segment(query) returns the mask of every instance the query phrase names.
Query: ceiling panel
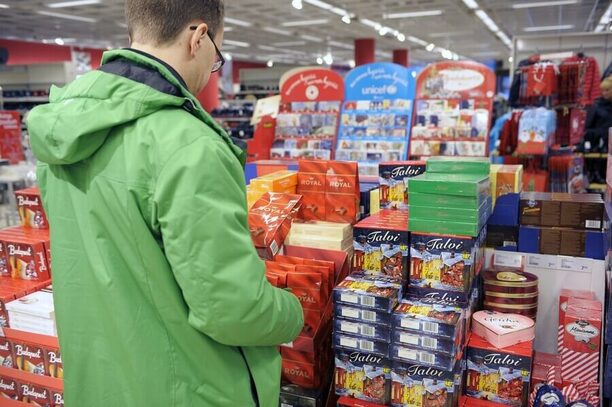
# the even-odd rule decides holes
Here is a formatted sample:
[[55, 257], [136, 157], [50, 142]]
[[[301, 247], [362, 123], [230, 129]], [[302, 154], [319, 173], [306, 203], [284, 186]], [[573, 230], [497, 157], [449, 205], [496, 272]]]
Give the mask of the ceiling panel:
[[[355, 17], [350, 25], [343, 23], [338, 15], [304, 2], [301, 11], [293, 8], [290, 0], [226, 0], [227, 16], [252, 23], [251, 28], [228, 24], [232, 30], [226, 33], [226, 40], [248, 43], [249, 47], [227, 46], [228, 50], [264, 60], [273, 56], [276, 60], [301, 63], [311, 63], [319, 56], [331, 52], [336, 62], [346, 62], [352, 58], [353, 51], [344, 47], [351, 46], [355, 38], [374, 37], [384, 60], [394, 48], [413, 48], [412, 62], [423, 63], [440, 59], [440, 53], [425, 51], [423, 46], [409, 41], [401, 42], [391, 35], [381, 37], [374, 29], [356, 21], [364, 18], [373, 20], [409, 36], [414, 36], [468, 58], [478, 59], [507, 58], [510, 50], [459, 0], [340, 0], [327, 2], [350, 12]], [[100, 4], [54, 9], [47, 7], [50, 1], [34, 0], [0, 0], [10, 8], [0, 8], [0, 37], [53, 41], [57, 37], [73, 39], [75, 44], [109, 47], [127, 46], [123, 13], [124, 0], [102, 0]], [[609, 4], [608, 0], [583, 0], [571, 5], [516, 9], [512, 5], [529, 2], [529, 0], [477, 0], [481, 7], [509, 37], [527, 34], [529, 27], [569, 25], [574, 27], [559, 32], [593, 31]], [[440, 10], [440, 15], [397, 19], [384, 19], [383, 14], [427, 11]], [[77, 21], [39, 14], [38, 11], [67, 14], [93, 19], [93, 23]], [[309, 26], [283, 27], [282, 23], [327, 18], [328, 23]], [[275, 46], [271, 44], [304, 40], [305, 45]], [[301, 34], [321, 38], [322, 42], [300, 39]], [[287, 30], [288, 35], [264, 31], [266, 28]]]

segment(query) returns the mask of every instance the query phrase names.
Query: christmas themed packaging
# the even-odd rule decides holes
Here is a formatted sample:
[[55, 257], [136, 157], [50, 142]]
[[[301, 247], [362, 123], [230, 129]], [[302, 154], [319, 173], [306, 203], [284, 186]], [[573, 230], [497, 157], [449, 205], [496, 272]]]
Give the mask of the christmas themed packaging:
[[420, 175], [424, 173], [426, 168], [426, 163], [423, 161], [408, 161], [404, 162], [384, 162], [379, 164], [380, 203], [380, 209], [400, 209], [404, 210], [408, 209], [408, 179]]
[[340, 304], [335, 304], [335, 313], [334, 318], [340, 318], [349, 321], [361, 322], [371, 324], [390, 325], [392, 318], [390, 312], [371, 309], [362, 308]]
[[467, 347], [467, 370], [465, 388], [465, 394], [470, 397], [492, 401], [503, 404], [519, 407], [527, 405], [528, 398], [532, 363], [533, 342], [525, 342], [503, 349], [499, 349], [493, 346], [485, 340], [474, 334], [470, 337]]
[[394, 325], [395, 330], [403, 331], [409, 333], [415, 333], [420, 335], [447, 338], [455, 342], [457, 338], [461, 336], [462, 330], [461, 322], [463, 318], [463, 313], [461, 309], [456, 306], [449, 305], [445, 302], [432, 300], [425, 302], [419, 299], [413, 299], [409, 298], [402, 301], [393, 313]]
[[385, 405], [389, 402], [391, 365], [389, 359], [376, 355], [364, 352], [336, 351], [335, 363], [334, 382], [337, 396], [347, 396], [366, 401]]
[[392, 367], [391, 376], [391, 406], [396, 407], [429, 406], [448, 407], [455, 406], [459, 397], [459, 382], [461, 379], [461, 362], [457, 362], [457, 367], [453, 370], [446, 370], [424, 365], [407, 363], [394, 362]]
[[400, 213], [391, 213], [387, 210], [371, 216], [358, 223], [354, 228], [354, 244], [353, 270], [376, 276], [383, 276], [406, 282], [408, 275], [408, 256], [409, 234], [407, 230], [408, 218], [406, 214]]
[[391, 342], [391, 330], [389, 326], [372, 324], [341, 319], [336, 317], [334, 320], [334, 332], [339, 334], [354, 335], [375, 340], [387, 342]]

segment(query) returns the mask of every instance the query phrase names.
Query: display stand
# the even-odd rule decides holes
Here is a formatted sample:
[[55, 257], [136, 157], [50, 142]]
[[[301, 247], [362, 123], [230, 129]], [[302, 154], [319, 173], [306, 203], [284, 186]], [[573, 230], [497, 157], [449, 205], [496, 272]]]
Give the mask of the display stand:
[[328, 69], [300, 69], [289, 72], [281, 81], [281, 102], [277, 118], [274, 143], [270, 151], [270, 158], [275, 159], [314, 159], [329, 160], [333, 158], [333, 149], [336, 137], [340, 107], [344, 94], [344, 81], [340, 75]]
[[358, 161], [361, 175], [378, 175], [378, 162], [405, 160], [409, 138], [415, 82], [409, 70], [402, 66], [390, 63], [375, 63], [358, 67], [349, 72], [345, 78], [346, 88], [336, 154], [337, 160]]
[[410, 140], [410, 157], [432, 156], [488, 156], [488, 143], [496, 81], [495, 74], [486, 66], [478, 63], [466, 61], [446, 61], [432, 64], [426, 67], [417, 78], [415, 117]]

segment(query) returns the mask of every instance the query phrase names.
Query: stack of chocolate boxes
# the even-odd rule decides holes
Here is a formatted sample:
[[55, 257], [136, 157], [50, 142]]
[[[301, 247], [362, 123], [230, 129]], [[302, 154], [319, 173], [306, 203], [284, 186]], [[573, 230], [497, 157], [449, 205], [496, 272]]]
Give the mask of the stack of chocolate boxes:
[[584, 257], [601, 260], [606, 258], [608, 245], [606, 229], [605, 204], [599, 194], [534, 193], [530, 192], [521, 194], [519, 212], [520, 216], [519, 245], [519, 252]]

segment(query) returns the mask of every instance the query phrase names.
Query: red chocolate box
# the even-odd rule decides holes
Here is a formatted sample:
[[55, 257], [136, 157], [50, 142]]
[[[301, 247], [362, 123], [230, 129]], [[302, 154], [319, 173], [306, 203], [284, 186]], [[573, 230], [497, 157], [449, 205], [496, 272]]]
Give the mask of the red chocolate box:
[[42, 376], [47, 375], [47, 371], [45, 361], [45, 356], [44, 347], [24, 342], [16, 342], [13, 344], [15, 361], [15, 367], [20, 370], [28, 372], [33, 374]]
[[37, 406], [45, 407], [49, 405], [51, 400], [51, 391], [45, 387], [30, 383], [22, 383], [20, 393], [22, 401], [32, 405]]
[[0, 365], [9, 368], [15, 367], [13, 357], [13, 346], [11, 341], [3, 337], [0, 340]]
[[64, 406], [64, 401], [63, 392], [61, 391], [52, 390], [51, 393], [51, 407], [57, 407]]
[[8, 257], [9, 270], [12, 278], [19, 278], [25, 280], [35, 280], [40, 281], [50, 279], [50, 274], [48, 264], [46, 257], [46, 249], [42, 241], [38, 241], [25, 237], [19, 237], [15, 236], [4, 239], [6, 252]]
[[601, 322], [602, 305], [600, 301], [581, 299], [570, 297], [567, 302], [567, 308], [564, 319], [564, 324], [565, 328], [563, 340], [563, 346], [572, 351], [584, 353], [599, 353], [601, 337], [602, 320]]
[[20, 383], [16, 379], [6, 376], [0, 376], [0, 402], [3, 398], [7, 398], [13, 400], [20, 400]]
[[41, 197], [38, 188], [30, 188], [17, 191], [15, 193], [19, 215], [20, 215], [22, 226], [31, 228], [42, 229], [48, 229], [49, 227], [48, 221], [44, 210]]
[[46, 359], [46, 363], [48, 370], [49, 376], [56, 378], [63, 379], [64, 374], [63, 369], [63, 364], [60, 351], [56, 348], [48, 348], [45, 353]]

